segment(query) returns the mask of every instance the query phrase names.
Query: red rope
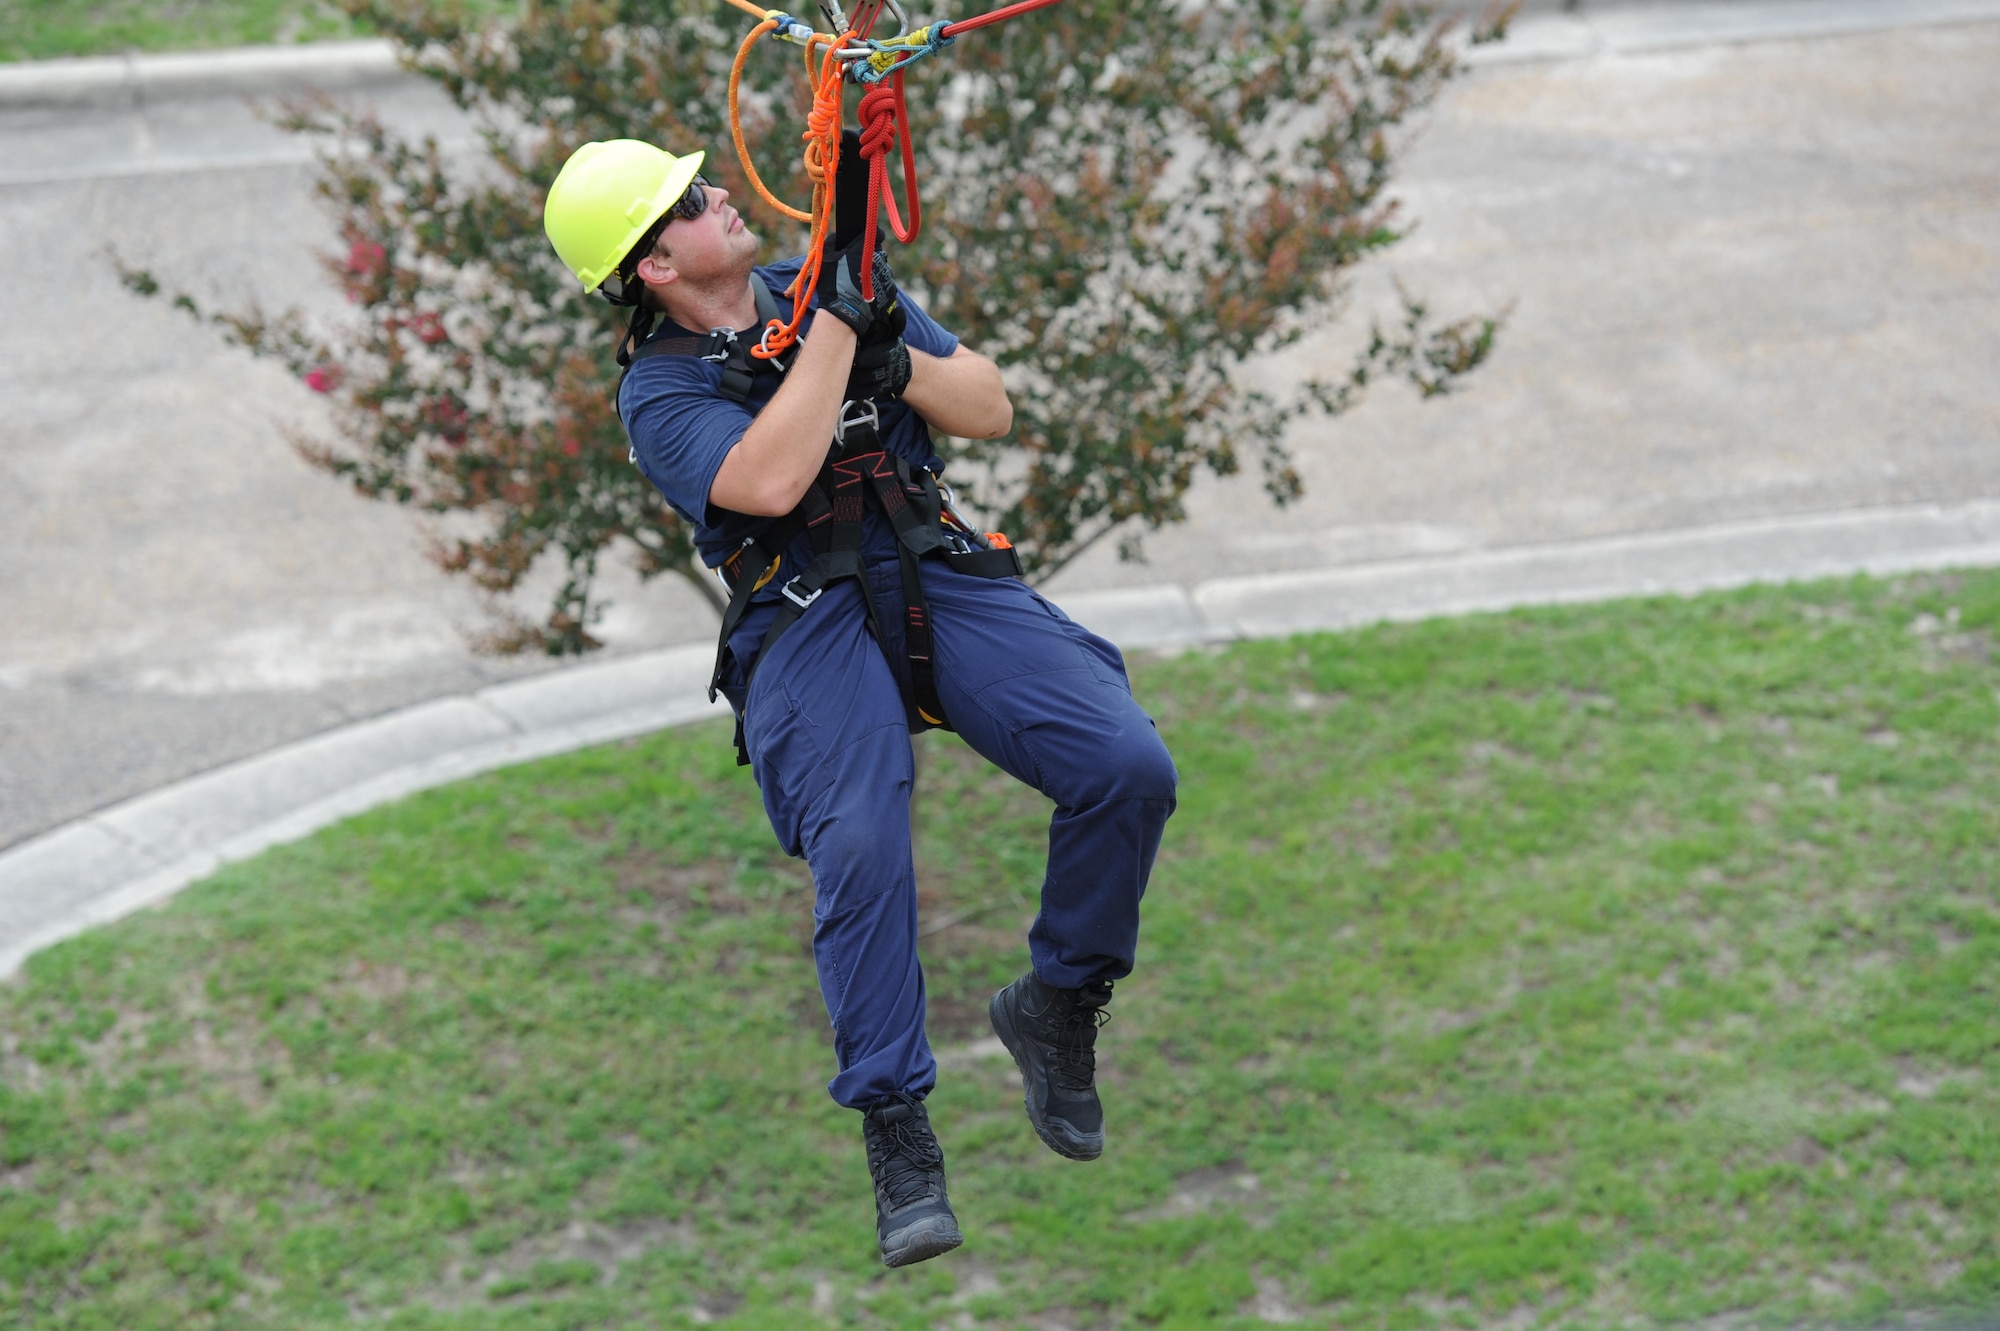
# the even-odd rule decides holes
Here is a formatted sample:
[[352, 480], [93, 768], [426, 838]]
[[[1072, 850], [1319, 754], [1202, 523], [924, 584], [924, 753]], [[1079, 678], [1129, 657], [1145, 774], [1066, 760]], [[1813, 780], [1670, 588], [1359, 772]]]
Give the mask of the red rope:
[[949, 23], [941, 32], [941, 37], [950, 37], [1024, 14], [1059, 2], [1059, 0], [1018, 0], [1018, 2], [972, 18]]
[[[872, 262], [878, 242], [878, 209], [886, 205], [891, 229], [898, 240], [908, 245], [918, 236], [921, 226], [920, 195], [902, 73], [898, 71], [887, 81], [873, 85], [862, 98], [857, 112], [862, 123], [859, 152], [871, 164], [862, 257], [862, 298], [873, 301]], [[904, 180], [910, 219], [905, 226], [888, 179], [888, 153], [900, 137]]]

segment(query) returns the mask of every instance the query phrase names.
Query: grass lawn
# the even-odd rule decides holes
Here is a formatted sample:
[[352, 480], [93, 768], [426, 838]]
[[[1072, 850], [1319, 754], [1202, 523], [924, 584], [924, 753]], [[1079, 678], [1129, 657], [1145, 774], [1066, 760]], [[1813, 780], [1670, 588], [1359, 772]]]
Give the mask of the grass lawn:
[[[351, 21], [341, 0], [0, 0], [0, 61], [119, 53], [129, 51], [167, 51], [368, 36], [368, 29]], [[466, 7], [475, 12], [512, 11], [520, 0], [470, 0]]]
[[[540, 763], [409, 799], [217, 875], [166, 907], [42, 953], [0, 995], [0, 1326], [43, 1328], [606, 1328], [684, 1326], [1212, 1326], [1289, 1318], [1344, 1327], [1852, 1323], [2000, 1309], [2000, 788], [2000, 573], [1979, 573], [1528, 612], [1255, 644], [1136, 663], [1136, 682], [1182, 766], [1183, 798], [1147, 902], [1140, 972], [1121, 987], [1100, 1047], [1111, 1140], [1103, 1161], [1078, 1166], [1046, 1152], [1023, 1119], [1011, 1064], [961, 1052], [932, 1098], [967, 1246], [902, 1273], [878, 1268], [857, 1118], [824, 1098], [831, 1058], [808, 955], [809, 881], [773, 848], [752, 786], [717, 728], [672, 733]], [[984, 997], [1021, 968], [1046, 807], [937, 734], [921, 740], [920, 843], [935, 1038], [948, 1047], [982, 1037]]]

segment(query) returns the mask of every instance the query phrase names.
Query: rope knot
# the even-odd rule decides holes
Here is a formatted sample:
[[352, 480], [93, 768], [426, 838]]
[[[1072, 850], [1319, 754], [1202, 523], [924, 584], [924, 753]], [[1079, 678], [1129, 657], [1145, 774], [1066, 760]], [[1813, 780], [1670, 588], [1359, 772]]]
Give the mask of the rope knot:
[[[862, 257], [862, 297], [871, 302], [874, 298], [873, 272], [878, 232], [878, 211], [886, 204], [892, 233], [907, 245], [918, 233], [921, 221], [917, 176], [901, 70], [883, 82], [871, 85], [860, 101], [857, 114], [861, 122], [859, 151], [869, 164], [869, 188]], [[901, 141], [904, 179], [909, 205], [909, 222], [904, 225], [888, 180], [888, 154]]]

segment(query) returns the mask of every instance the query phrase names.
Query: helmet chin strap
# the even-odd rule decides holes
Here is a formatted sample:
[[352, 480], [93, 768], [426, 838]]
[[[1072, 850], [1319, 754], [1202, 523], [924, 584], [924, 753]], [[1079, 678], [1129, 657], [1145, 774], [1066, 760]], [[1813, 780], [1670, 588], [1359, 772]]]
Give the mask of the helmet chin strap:
[[648, 307], [644, 300], [645, 284], [635, 278], [629, 281], [621, 272], [615, 272], [597, 287], [598, 294], [616, 307], [632, 309], [631, 315], [616, 352], [617, 363], [622, 368], [631, 365], [631, 351], [651, 333], [657, 321], [657, 312]]
[[657, 320], [657, 312], [636, 300], [632, 303], [632, 313], [616, 353], [617, 364], [622, 368], [630, 366], [632, 358], [632, 349], [644, 341], [652, 332]]

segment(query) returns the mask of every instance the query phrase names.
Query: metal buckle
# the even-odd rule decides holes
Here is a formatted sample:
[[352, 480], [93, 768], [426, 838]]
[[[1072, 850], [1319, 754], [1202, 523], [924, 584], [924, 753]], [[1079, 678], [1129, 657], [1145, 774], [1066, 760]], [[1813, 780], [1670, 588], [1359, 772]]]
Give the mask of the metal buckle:
[[823, 594], [824, 588], [813, 589], [808, 595], [802, 596], [794, 591], [795, 586], [802, 581], [804, 574], [792, 579], [780, 588], [781, 595], [802, 610], [808, 608]]
[[737, 340], [735, 330], [728, 328], [715, 328], [707, 335], [712, 339], [720, 339], [720, 344], [717, 350], [713, 352], [702, 353], [699, 358], [710, 363], [722, 364], [727, 362]]
[[840, 415], [836, 423], [835, 440], [845, 445], [849, 430], [865, 426], [879, 435], [880, 415], [876, 403], [871, 400], [849, 400], [843, 403]]

